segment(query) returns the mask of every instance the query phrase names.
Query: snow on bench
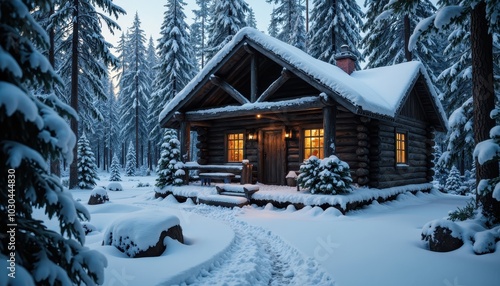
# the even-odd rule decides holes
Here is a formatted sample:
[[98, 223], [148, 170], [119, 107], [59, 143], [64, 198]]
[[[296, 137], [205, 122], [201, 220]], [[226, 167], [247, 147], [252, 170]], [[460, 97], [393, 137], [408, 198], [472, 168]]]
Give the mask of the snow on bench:
[[201, 181], [202, 186], [203, 185], [211, 185], [211, 181], [212, 179], [217, 180], [223, 180], [225, 184], [226, 183], [230, 183], [231, 181], [235, 176], [235, 174], [231, 173], [213, 172], [215, 173], [201, 173], [198, 175]]
[[203, 204], [215, 206], [232, 207], [237, 206], [241, 208], [242, 207], [247, 204], [248, 204], [249, 200], [247, 198], [241, 197], [232, 196], [224, 195], [205, 195], [203, 196], [199, 196], [198, 198], [198, 202]]
[[217, 193], [220, 195], [239, 196], [243, 196], [249, 200], [250, 200], [252, 195], [256, 192], [259, 191], [259, 186], [255, 185], [247, 184], [243, 185], [225, 184], [217, 184], [216, 187]]

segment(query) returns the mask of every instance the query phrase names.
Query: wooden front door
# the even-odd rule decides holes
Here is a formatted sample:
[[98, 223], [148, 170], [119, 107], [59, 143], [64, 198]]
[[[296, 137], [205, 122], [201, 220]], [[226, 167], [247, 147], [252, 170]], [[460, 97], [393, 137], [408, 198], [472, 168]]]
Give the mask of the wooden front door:
[[263, 145], [262, 152], [263, 150], [262, 159], [263, 164], [262, 177], [262, 181], [264, 184], [279, 185], [283, 184], [285, 179], [284, 169], [285, 161], [284, 154], [285, 148], [283, 140], [282, 130], [267, 130], [263, 132]]

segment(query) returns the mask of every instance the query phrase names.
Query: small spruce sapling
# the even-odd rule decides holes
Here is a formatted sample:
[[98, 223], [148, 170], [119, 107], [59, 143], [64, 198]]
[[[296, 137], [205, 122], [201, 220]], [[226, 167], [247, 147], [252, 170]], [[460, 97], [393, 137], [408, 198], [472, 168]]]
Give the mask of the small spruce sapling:
[[453, 165], [446, 180], [445, 186], [444, 190], [448, 193], [460, 194], [459, 193], [463, 183], [460, 177], [460, 173], [458, 169], [454, 166]]
[[156, 187], [161, 188], [168, 186], [177, 186], [183, 184], [183, 176], [185, 175], [185, 171], [183, 169], [184, 166], [181, 160], [180, 143], [177, 137], [175, 130], [171, 129], [166, 129], [163, 139], [163, 142], [161, 146], [161, 153], [160, 158], [158, 162], [157, 171], [158, 176], [156, 180]]
[[97, 167], [95, 161], [94, 154], [91, 149], [89, 142], [84, 132], [83, 135], [79, 138], [78, 143], [77, 151], [78, 157], [77, 163], [78, 177], [78, 186], [82, 189], [92, 189], [96, 184], [95, 180], [98, 180], [97, 171]]
[[121, 181], [120, 171], [121, 167], [119, 160], [116, 154], [114, 154], [113, 157], [111, 165], [110, 181]]
[[128, 151], [126, 157], [126, 166], [125, 171], [127, 176], [135, 176], [136, 170], [136, 154], [134, 146], [132, 140], [129, 145]]

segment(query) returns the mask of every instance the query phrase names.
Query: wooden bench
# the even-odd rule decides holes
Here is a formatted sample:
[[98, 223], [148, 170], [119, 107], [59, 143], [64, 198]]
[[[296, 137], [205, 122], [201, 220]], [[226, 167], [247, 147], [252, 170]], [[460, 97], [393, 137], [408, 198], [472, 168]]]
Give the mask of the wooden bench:
[[203, 185], [211, 185], [211, 180], [223, 180], [225, 184], [226, 182], [228, 185], [235, 176], [233, 173], [219, 173], [213, 172], [215, 173], [201, 173], [198, 175], [201, 181], [202, 186]]
[[241, 196], [246, 198], [250, 200], [253, 194], [259, 190], [259, 187], [256, 185], [245, 184], [245, 185], [223, 184], [217, 184], [216, 187], [217, 193], [220, 195], [237, 196]]

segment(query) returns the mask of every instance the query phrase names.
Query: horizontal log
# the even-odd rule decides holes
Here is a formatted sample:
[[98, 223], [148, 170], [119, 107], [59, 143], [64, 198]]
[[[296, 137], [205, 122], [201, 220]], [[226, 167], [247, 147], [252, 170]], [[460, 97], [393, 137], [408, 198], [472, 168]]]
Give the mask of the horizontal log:
[[369, 154], [369, 152], [368, 148], [362, 147], [360, 147], [356, 149], [356, 155], [361, 156]]
[[356, 175], [359, 177], [365, 176], [369, 175], [370, 171], [367, 169], [362, 168], [358, 168], [357, 170], [356, 168]]
[[369, 140], [370, 137], [369, 136], [367, 133], [359, 132], [361, 133], [358, 133], [356, 137], [357, 137], [358, 140], [362, 140], [365, 141]]
[[357, 124], [356, 129], [359, 132], [368, 133], [369, 131], [368, 127], [364, 125], [358, 125]]
[[369, 184], [370, 183], [370, 179], [368, 177], [364, 176], [362, 177], [358, 177], [357, 180], [358, 185], [363, 186], [365, 186]]
[[360, 140], [358, 142], [358, 146], [363, 147], [368, 147], [369, 145], [370, 144], [366, 141]]

